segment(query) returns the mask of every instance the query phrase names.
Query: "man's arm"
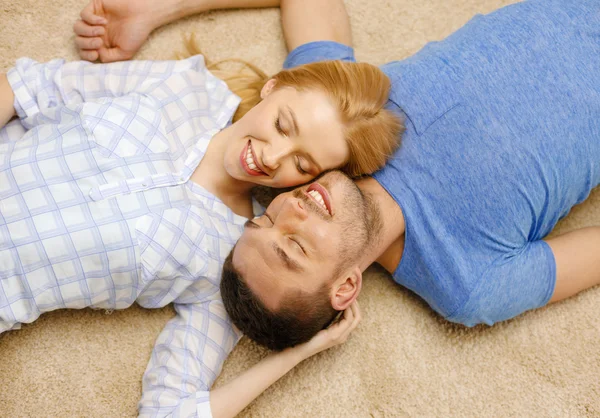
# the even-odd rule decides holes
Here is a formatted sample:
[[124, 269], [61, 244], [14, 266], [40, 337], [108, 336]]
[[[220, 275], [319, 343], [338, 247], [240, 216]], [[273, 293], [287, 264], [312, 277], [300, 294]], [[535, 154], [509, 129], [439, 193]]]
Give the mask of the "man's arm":
[[556, 302], [572, 296], [584, 290], [594, 286], [600, 284], [600, 227], [589, 227], [569, 232], [546, 241], [551, 248], [556, 262], [556, 283], [553, 295], [550, 302]]
[[75, 22], [73, 29], [76, 35], [75, 42], [81, 58], [85, 60], [94, 61], [98, 59], [103, 62], [111, 62], [131, 59], [146, 41], [151, 32], [159, 27], [184, 17], [214, 9], [249, 8], [278, 7], [280, 0], [91, 0], [80, 14], [81, 19]]
[[464, 303], [451, 314], [446, 317], [450, 321], [462, 323], [468, 326], [484, 323], [489, 325], [512, 318], [526, 311], [538, 308], [550, 303], [559, 301], [600, 283], [600, 227], [590, 227], [574, 231], [554, 238], [530, 242], [524, 246], [497, 258], [484, 272]]
[[81, 19], [74, 24], [74, 31], [76, 35], [76, 44], [82, 59], [93, 61], [98, 59], [103, 62], [109, 62], [131, 59], [145, 42], [152, 31], [161, 26], [181, 18], [206, 11], [216, 9], [281, 7], [282, 23], [287, 46], [290, 51], [300, 45], [315, 41], [333, 41], [350, 46], [352, 44], [350, 23], [342, 0], [265, 0], [93, 0], [80, 12]]
[[281, 0], [280, 8], [284, 35], [288, 52], [304, 44], [317, 41], [333, 41], [352, 47], [352, 40], [350, 23], [343, 0]]
[[15, 114], [14, 103], [14, 93], [8, 81], [6, 74], [0, 74], [0, 129], [2, 129]]

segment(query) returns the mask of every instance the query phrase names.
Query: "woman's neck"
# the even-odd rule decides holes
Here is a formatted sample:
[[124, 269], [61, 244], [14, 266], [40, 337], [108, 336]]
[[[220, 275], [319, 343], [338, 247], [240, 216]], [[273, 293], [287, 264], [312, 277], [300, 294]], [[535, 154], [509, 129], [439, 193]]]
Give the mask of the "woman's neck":
[[224, 156], [226, 151], [228, 127], [214, 136], [211, 140], [205, 153], [200, 163], [190, 178], [194, 183], [198, 184], [220, 199], [224, 203], [236, 214], [250, 218], [253, 217], [251, 195], [251, 190], [255, 184], [248, 182], [244, 182], [231, 177], [224, 167]]

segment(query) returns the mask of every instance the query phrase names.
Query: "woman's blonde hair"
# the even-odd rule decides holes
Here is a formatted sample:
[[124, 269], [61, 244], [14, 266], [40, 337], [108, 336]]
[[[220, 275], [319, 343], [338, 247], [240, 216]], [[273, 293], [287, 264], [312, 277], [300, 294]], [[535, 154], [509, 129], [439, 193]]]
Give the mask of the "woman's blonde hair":
[[[323, 61], [303, 65], [291, 69], [283, 70], [271, 77], [255, 66], [242, 60], [229, 59], [213, 63], [204, 57], [209, 71], [226, 82], [232, 92], [241, 97], [241, 102], [233, 118], [234, 122], [240, 119], [253, 107], [261, 101], [261, 91], [266, 82], [271, 78], [277, 81], [274, 88], [292, 87], [298, 90], [316, 89], [327, 94], [337, 108], [344, 127], [344, 136], [348, 144], [350, 153], [348, 162], [340, 170], [353, 177], [372, 173], [383, 166], [399, 145], [404, 126], [398, 116], [385, 108], [391, 86], [389, 78], [377, 67], [364, 63], [353, 63], [338, 61]], [[178, 58], [201, 54], [193, 35], [185, 39], [186, 55], [178, 54]], [[238, 63], [242, 65], [242, 69], [232, 70], [229, 63]]]

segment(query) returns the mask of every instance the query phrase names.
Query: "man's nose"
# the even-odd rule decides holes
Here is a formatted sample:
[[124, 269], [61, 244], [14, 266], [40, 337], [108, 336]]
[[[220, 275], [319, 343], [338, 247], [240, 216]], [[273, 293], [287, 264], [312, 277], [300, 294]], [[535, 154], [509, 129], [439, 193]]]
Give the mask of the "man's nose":
[[293, 145], [287, 140], [279, 140], [275, 143], [273, 143], [263, 149], [261, 160], [264, 166], [271, 170], [276, 170], [280, 166], [284, 159], [290, 156], [293, 152]]
[[298, 221], [303, 221], [307, 219], [308, 215], [307, 209], [305, 203], [301, 200], [295, 197], [290, 197], [283, 203], [282, 212], [285, 216], [281, 218], [283, 220]]

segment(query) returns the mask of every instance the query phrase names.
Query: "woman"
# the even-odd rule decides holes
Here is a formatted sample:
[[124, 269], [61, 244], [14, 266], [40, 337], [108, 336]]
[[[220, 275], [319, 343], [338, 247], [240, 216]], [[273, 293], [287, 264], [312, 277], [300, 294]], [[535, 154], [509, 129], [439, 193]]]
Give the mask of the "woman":
[[[123, 309], [135, 302], [150, 309], [174, 302], [178, 313], [158, 339], [144, 383], [142, 414], [153, 413], [171, 405], [172, 413], [204, 410], [210, 415], [207, 391], [219, 372], [222, 361], [240, 337], [227, 320], [218, 292], [219, 265], [238, 237], [247, 218], [254, 216], [249, 191], [256, 184], [274, 187], [288, 187], [308, 181], [327, 169], [342, 168], [351, 174], [370, 173], [382, 165], [396, 146], [399, 124], [395, 117], [383, 110], [390, 82], [375, 66], [334, 62], [307, 66], [277, 74], [260, 89], [261, 101], [232, 125], [228, 124], [240, 100], [206, 69], [202, 56], [176, 62], [139, 62], [98, 65], [52, 61], [44, 65], [24, 58], [0, 80], [0, 126], [4, 126], [16, 113], [20, 120], [11, 122], [0, 133], [3, 144], [1, 211], [3, 220], [0, 331], [19, 328], [21, 323], [33, 322], [42, 312], [63, 308]], [[359, 317], [355, 306], [345, 314], [347, 319], [310, 344], [273, 357], [252, 370], [259, 380], [266, 368], [279, 367], [281, 355], [301, 359], [331, 344], [333, 330], [343, 338], [356, 324]], [[216, 396], [209, 404], [216, 416], [231, 402], [233, 385], [226, 396]], [[174, 381], [177, 387], [195, 388], [187, 398], [172, 390]], [[346, 86], [334, 91], [327, 83], [333, 78], [346, 81]]]

